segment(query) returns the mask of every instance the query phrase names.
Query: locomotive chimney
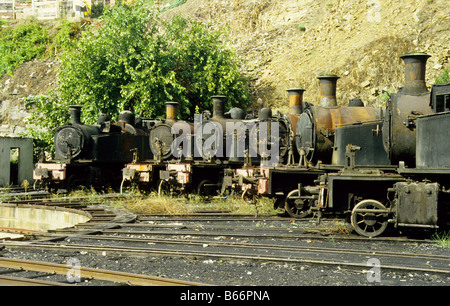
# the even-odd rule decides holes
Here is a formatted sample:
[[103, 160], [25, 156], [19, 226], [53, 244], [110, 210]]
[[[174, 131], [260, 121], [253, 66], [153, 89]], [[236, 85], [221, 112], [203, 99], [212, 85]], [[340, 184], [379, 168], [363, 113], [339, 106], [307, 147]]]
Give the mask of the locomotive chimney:
[[306, 89], [298, 88], [290, 88], [292, 89], [287, 89], [287, 90], [289, 97], [289, 114], [298, 115], [299, 115], [304, 112], [303, 111], [303, 94], [305, 90]]
[[82, 106], [78, 105], [73, 105], [69, 106], [71, 124], [81, 124], [81, 119], [80, 121], [81, 115], [81, 110]]
[[226, 97], [227, 96], [220, 95], [216, 95], [218, 96], [213, 96], [211, 97], [213, 101], [213, 118], [224, 118], [225, 103]]
[[166, 102], [166, 120], [171, 121], [176, 121], [177, 119], [177, 110], [178, 102], [168, 101], [170, 102]]
[[409, 53], [399, 56], [403, 59], [405, 66], [405, 83], [401, 93], [411, 95], [418, 95], [423, 94], [428, 92], [425, 81], [425, 77], [426, 65], [427, 60], [431, 55], [424, 53]]
[[320, 105], [325, 106], [337, 106], [336, 93], [336, 84], [339, 77], [335, 75], [322, 75], [318, 77], [319, 81], [320, 91]]

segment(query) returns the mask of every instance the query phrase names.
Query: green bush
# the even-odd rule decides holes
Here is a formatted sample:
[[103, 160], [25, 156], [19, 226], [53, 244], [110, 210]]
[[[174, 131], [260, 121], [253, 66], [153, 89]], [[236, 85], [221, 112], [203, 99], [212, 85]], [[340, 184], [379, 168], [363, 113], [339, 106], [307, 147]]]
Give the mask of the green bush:
[[26, 98], [24, 102], [28, 109], [33, 109], [31, 116], [27, 118], [28, 126], [27, 131], [24, 136], [32, 137], [34, 140], [34, 146], [35, 150], [34, 155], [34, 159], [37, 160], [38, 154], [40, 149], [43, 149], [48, 152], [54, 152], [54, 145], [53, 140], [55, 129], [60, 126], [68, 122], [70, 118], [69, 109], [59, 99], [55, 93], [51, 92], [48, 96], [38, 96]]
[[11, 74], [20, 64], [33, 59], [41, 55], [46, 51], [48, 39], [46, 28], [41, 26], [36, 22], [28, 22], [13, 29], [3, 24], [0, 28], [0, 77], [6, 73]]
[[435, 79], [435, 84], [448, 83], [450, 83], [450, 78], [448, 69], [444, 69], [443, 73]]
[[[80, 39], [69, 39], [69, 44], [76, 42], [73, 48], [67, 47], [67, 52], [61, 56], [62, 60], [59, 76], [60, 86], [57, 93], [47, 97], [32, 98], [33, 109], [30, 121], [34, 126], [29, 135], [38, 139], [36, 145], [51, 149], [53, 130], [68, 121], [68, 106], [74, 104], [83, 106], [81, 121], [87, 124], [95, 123], [100, 113], [109, 113], [114, 120], [121, 110], [132, 110], [140, 117], [165, 117], [165, 102], [170, 101], [180, 102], [178, 118], [185, 120], [193, 120], [194, 113], [207, 109], [212, 110], [211, 96], [219, 94], [228, 96], [227, 107], [239, 106], [245, 109], [250, 103], [250, 94], [247, 79], [243, 78], [238, 70], [240, 64], [236, 55], [227, 45], [225, 33], [211, 30], [208, 26], [179, 17], [164, 23], [158, 20], [156, 11], [147, 6], [124, 4], [105, 9], [101, 18], [101, 27], [92, 24], [82, 34]], [[67, 38], [70, 31], [65, 31], [60, 35]]]
[[76, 41], [80, 35], [80, 29], [79, 24], [63, 21], [53, 30], [36, 20], [29, 20], [17, 26], [12, 26], [3, 20], [0, 24], [0, 77], [6, 73], [11, 75], [18, 66], [24, 62], [43, 57], [56, 55], [74, 47]]
[[250, 102], [250, 97], [246, 79], [241, 76], [237, 56], [226, 45], [224, 33], [210, 30], [208, 26], [179, 17], [174, 18], [171, 22], [161, 23], [157, 17], [157, 13], [147, 6], [123, 4], [105, 10], [102, 16], [102, 28], [91, 28], [79, 41], [74, 50], [64, 56], [60, 73], [60, 85], [61, 101], [67, 104], [78, 104], [83, 106], [83, 117], [86, 123], [94, 123], [100, 113], [109, 113], [114, 119], [120, 111], [126, 109], [135, 111], [137, 115], [144, 117], [164, 116], [164, 106], [166, 101], [176, 101], [180, 103], [179, 119], [191, 120], [196, 109], [211, 109], [210, 96], [217, 94], [228, 95], [228, 107], [239, 105], [245, 109]]

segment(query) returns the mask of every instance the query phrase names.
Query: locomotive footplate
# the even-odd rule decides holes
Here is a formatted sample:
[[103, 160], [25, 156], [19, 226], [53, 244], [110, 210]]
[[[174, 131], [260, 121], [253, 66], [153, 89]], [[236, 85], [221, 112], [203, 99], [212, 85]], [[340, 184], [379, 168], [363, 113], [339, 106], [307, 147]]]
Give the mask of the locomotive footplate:
[[400, 162], [398, 169], [398, 173], [403, 176], [418, 181], [426, 180], [430, 181], [437, 182], [441, 185], [447, 187], [445, 188], [450, 188], [450, 168], [411, 168], [405, 167], [404, 163]]

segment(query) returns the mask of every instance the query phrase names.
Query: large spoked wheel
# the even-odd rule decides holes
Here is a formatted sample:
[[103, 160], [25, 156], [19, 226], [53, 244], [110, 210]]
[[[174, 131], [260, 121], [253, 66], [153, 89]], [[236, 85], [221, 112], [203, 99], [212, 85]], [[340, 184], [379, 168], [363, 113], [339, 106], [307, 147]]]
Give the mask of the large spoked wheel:
[[370, 200], [364, 200], [360, 202], [353, 208], [351, 216], [351, 223], [356, 232], [360, 235], [367, 237], [375, 237], [380, 235], [384, 232], [387, 227], [388, 223], [387, 212], [386, 208], [383, 204], [378, 201], [369, 199]]
[[303, 218], [307, 217], [310, 213], [310, 208], [309, 201], [304, 201], [306, 200], [301, 199], [298, 189], [295, 189], [288, 193], [285, 200], [285, 210], [291, 217], [298, 218]]

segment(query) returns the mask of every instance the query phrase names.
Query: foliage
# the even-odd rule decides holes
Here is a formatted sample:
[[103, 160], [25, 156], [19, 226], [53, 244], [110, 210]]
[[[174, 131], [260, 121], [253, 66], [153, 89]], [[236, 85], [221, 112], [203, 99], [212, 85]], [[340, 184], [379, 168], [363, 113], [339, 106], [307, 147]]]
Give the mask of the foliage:
[[102, 16], [102, 26], [98, 29], [92, 27], [79, 41], [74, 51], [68, 53], [63, 57], [60, 75], [60, 85], [61, 101], [67, 104], [83, 105], [83, 120], [87, 123], [95, 122], [99, 114], [108, 112], [114, 119], [121, 110], [128, 109], [143, 117], [164, 117], [164, 105], [166, 101], [176, 101], [180, 103], [179, 119], [192, 119], [196, 108], [203, 109], [211, 109], [210, 96], [217, 94], [223, 94], [229, 97], [228, 106], [239, 105], [244, 108], [250, 103], [246, 80], [240, 76], [238, 59], [222, 40], [223, 33], [209, 30], [208, 26], [179, 17], [163, 24], [163, 31], [156, 12], [148, 6], [122, 4], [105, 10]]
[[448, 69], [444, 69], [443, 73], [435, 79], [435, 84], [448, 83], [450, 83], [450, 78]]
[[[70, 116], [68, 107], [62, 104], [55, 93], [51, 93], [47, 96], [41, 96], [33, 97], [31, 96], [25, 99], [25, 104], [28, 108], [32, 108], [40, 111], [33, 111], [31, 115], [28, 119], [27, 136], [34, 138], [34, 147], [36, 150], [43, 149], [49, 152], [54, 152], [53, 136], [56, 128], [68, 122]], [[39, 152], [34, 153], [36, 161]]]
[[48, 26], [42, 24], [36, 20], [27, 20], [26, 22], [17, 26], [12, 26], [3, 20], [0, 24], [0, 77], [6, 73], [11, 74], [22, 63], [38, 58], [51, 55], [56, 55], [60, 52], [73, 48], [76, 41], [80, 34], [80, 28], [78, 24], [66, 21], [62, 21], [60, 25], [56, 26], [54, 30]]
[[226, 34], [219, 31], [210, 31], [206, 25], [195, 22], [191, 22], [181, 17], [175, 17], [171, 23], [165, 23], [166, 31], [167, 51], [170, 55], [168, 68], [175, 73], [177, 84], [181, 86], [183, 92], [174, 94], [175, 98], [187, 105], [183, 110], [185, 117], [191, 117], [195, 112], [196, 106], [200, 109], [212, 109], [210, 97], [216, 93], [228, 96], [228, 108], [239, 106], [245, 109], [250, 101], [250, 97], [247, 80], [242, 77], [239, 71], [239, 62], [235, 53], [220, 40]]
[[72, 104], [83, 105], [83, 118], [85, 122], [90, 123], [95, 122], [97, 116], [101, 113], [106, 113], [117, 115], [117, 109], [128, 108], [127, 102], [133, 99], [133, 89], [136, 90], [132, 80], [136, 78], [136, 69], [149, 69], [153, 67], [143, 67], [143, 54], [146, 49], [152, 55], [151, 50], [155, 48], [150, 38], [156, 33], [156, 23], [149, 24], [148, 17], [149, 12], [143, 7], [134, 9], [128, 5], [118, 5], [111, 9], [105, 9], [102, 18], [103, 26], [99, 29], [91, 28], [79, 41], [75, 49], [64, 56], [62, 60], [62, 65], [59, 77], [61, 98], [67, 105]]
[[442, 247], [446, 248], [450, 248], [450, 231], [446, 232], [445, 231], [443, 232], [437, 232], [432, 235], [431, 240], [432, 240], [436, 243]]
[[73, 49], [75, 46], [77, 41], [81, 35], [81, 28], [79, 23], [74, 22], [70, 22], [66, 20], [62, 20], [60, 25], [56, 26], [56, 34], [52, 37], [50, 37], [49, 43], [47, 47], [47, 53], [52, 54], [54, 51], [54, 55]]
[[6, 73], [12, 74], [13, 71], [21, 64], [43, 54], [45, 52], [48, 39], [46, 28], [42, 27], [36, 22], [27, 22], [26, 24], [20, 25], [16, 28], [6, 27], [4, 23], [0, 29], [0, 76]]

